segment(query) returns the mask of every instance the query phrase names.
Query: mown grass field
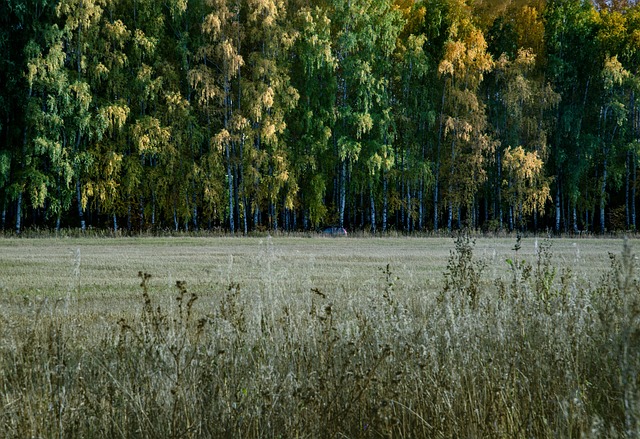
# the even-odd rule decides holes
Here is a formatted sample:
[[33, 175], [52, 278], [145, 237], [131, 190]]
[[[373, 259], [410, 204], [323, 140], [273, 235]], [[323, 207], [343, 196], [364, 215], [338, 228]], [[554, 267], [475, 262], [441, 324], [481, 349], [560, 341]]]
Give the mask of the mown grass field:
[[[259, 288], [266, 280], [283, 282], [294, 291], [310, 285], [319, 288], [366, 288], [379, 281], [379, 270], [387, 265], [408, 285], [434, 291], [438, 290], [454, 241], [450, 238], [346, 238], [148, 238], [88, 239], [77, 238], [55, 239], [0, 239], [0, 288], [11, 294], [38, 295], [55, 297], [66, 294], [69, 289], [77, 290], [85, 298], [115, 296], [119, 299], [138, 293], [138, 270], [154, 274], [156, 285], [174, 287], [175, 280], [182, 280], [200, 293], [211, 292], [210, 288], [226, 287], [230, 282], [240, 283], [250, 289]], [[608, 252], [621, 253], [623, 239], [552, 239], [553, 263], [573, 270], [577, 278], [595, 282], [609, 266]], [[488, 277], [504, 273], [507, 259], [514, 257], [515, 238], [478, 238], [474, 250], [475, 256], [488, 262]], [[536, 242], [541, 245], [543, 238], [522, 239], [520, 256], [533, 263], [536, 256]]]
[[640, 300], [633, 241], [606, 239], [479, 239], [474, 243], [465, 238], [329, 238], [309, 237], [217, 238], [100, 238], [0, 239], [0, 437], [549, 437], [637, 437], [640, 433]]

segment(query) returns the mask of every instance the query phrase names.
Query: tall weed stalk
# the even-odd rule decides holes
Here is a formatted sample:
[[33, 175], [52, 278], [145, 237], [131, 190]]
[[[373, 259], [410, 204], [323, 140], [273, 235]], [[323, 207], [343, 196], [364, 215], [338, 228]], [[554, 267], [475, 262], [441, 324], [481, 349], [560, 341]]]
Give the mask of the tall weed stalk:
[[74, 312], [67, 312], [53, 300], [30, 300], [0, 309], [0, 437], [140, 437], [151, 438], [270, 437], [443, 437], [549, 438], [566, 437], [637, 437], [639, 432], [640, 298], [634, 255], [628, 242], [620, 255], [610, 255], [610, 268], [597, 285], [581, 284], [568, 268], [554, 264], [551, 239], [540, 244], [532, 262], [523, 255], [521, 239], [516, 241], [509, 259], [500, 261], [495, 278], [488, 277], [487, 262], [474, 254], [474, 242], [465, 234], [456, 237], [439, 289], [432, 291], [404, 278], [393, 263], [385, 264], [372, 284], [346, 288], [338, 280], [332, 289], [309, 288], [302, 291], [271, 267], [260, 288], [253, 290], [233, 281], [225, 288], [195, 292], [179, 281], [168, 293], [157, 286], [152, 275], [141, 272], [136, 304], [118, 320], [103, 324], [83, 317], [83, 301], [74, 302]]

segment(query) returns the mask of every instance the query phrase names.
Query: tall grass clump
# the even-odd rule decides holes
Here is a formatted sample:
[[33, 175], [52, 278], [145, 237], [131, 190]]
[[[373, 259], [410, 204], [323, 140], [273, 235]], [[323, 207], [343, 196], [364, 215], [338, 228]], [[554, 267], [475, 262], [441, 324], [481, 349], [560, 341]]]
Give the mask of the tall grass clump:
[[346, 287], [339, 279], [331, 286], [310, 286], [310, 275], [299, 270], [279, 274], [272, 263], [279, 254], [270, 240], [260, 262], [266, 270], [259, 286], [251, 289], [231, 279], [226, 287], [197, 292], [180, 280], [169, 290], [162, 288], [149, 273], [139, 272], [140, 284], [131, 308], [116, 319], [101, 319], [81, 301], [61, 298], [4, 298], [0, 313], [0, 437], [64, 437], [219, 438], [310, 437], [316, 438], [439, 437], [543, 438], [574, 437], [630, 438], [640, 436], [640, 293], [633, 251], [627, 241], [620, 254], [610, 254], [610, 267], [597, 283], [582, 282], [571, 265], [554, 259], [551, 239], [540, 242], [531, 261], [522, 254], [521, 240], [517, 239], [508, 258], [494, 261], [474, 255], [475, 242], [465, 233], [456, 237], [438, 289], [426, 288], [428, 279], [404, 279], [391, 261], [372, 274], [372, 283]]

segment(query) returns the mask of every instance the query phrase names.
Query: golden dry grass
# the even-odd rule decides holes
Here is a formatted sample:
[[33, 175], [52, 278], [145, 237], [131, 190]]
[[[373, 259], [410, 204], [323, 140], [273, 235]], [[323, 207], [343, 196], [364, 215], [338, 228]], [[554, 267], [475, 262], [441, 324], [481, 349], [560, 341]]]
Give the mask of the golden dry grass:
[[314, 238], [180, 238], [56, 239], [0, 239], [0, 432], [0, 437], [634, 437], [638, 435], [640, 414], [640, 295], [631, 247], [618, 240], [477, 239], [411, 238], [332, 239]]
[[[136, 293], [138, 270], [153, 273], [156, 281], [172, 289], [176, 279], [185, 280], [191, 289], [205, 290], [209, 287], [225, 286], [234, 281], [250, 289], [257, 288], [265, 280], [286, 282], [290, 288], [302, 284], [325, 288], [360, 288], [376, 279], [378, 270], [388, 264], [401, 279], [420, 288], [438, 290], [450, 251], [455, 247], [451, 238], [390, 238], [370, 239], [292, 238], [182, 238], [48, 239], [0, 239], [0, 287], [8, 294], [45, 295], [59, 296], [71, 288], [80, 292], [85, 297], [110, 295], [129, 296]], [[553, 262], [573, 269], [577, 277], [596, 282], [609, 265], [607, 253], [620, 253], [623, 240], [603, 239], [553, 239]], [[503, 272], [508, 258], [513, 258], [514, 239], [478, 238], [476, 243], [474, 255], [488, 261], [490, 274]], [[540, 245], [542, 238], [522, 239], [521, 257], [533, 262], [536, 252], [536, 242]]]

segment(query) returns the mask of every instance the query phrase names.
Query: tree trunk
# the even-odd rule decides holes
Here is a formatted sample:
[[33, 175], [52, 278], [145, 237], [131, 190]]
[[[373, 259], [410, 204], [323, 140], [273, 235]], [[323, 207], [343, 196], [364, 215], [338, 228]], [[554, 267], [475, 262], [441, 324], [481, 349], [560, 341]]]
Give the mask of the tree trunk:
[[139, 198], [138, 204], [139, 214], [139, 230], [141, 233], [144, 229], [145, 224], [144, 209], [144, 199], [141, 195]]
[[418, 229], [419, 231], [423, 231], [423, 226], [424, 226], [423, 222], [424, 210], [424, 193], [423, 189], [424, 183], [421, 178], [420, 185], [420, 187], [418, 191], [418, 210], [419, 208], [418, 217]]
[[174, 206], [173, 212], [174, 228], [174, 229], [177, 233], [179, 229], [179, 223], [177, 215], [177, 210]]
[[630, 218], [630, 158], [631, 154], [628, 150], [626, 153], [625, 172], [625, 226], [628, 231], [631, 223]]
[[373, 183], [371, 179], [370, 182], [370, 214], [371, 228], [371, 232], [375, 234], [376, 230], [376, 216], [375, 205], [374, 192]]
[[246, 191], [243, 190], [243, 232], [245, 236], [248, 234], [248, 206], [246, 194]]
[[485, 225], [488, 223], [489, 219], [489, 201], [488, 196], [485, 196], [484, 199], [484, 212], [483, 225]]
[[561, 212], [560, 199], [561, 201], [560, 187], [559, 180], [556, 184], [556, 195], [555, 206], [556, 210], [555, 223], [555, 229], [556, 233], [560, 233], [561, 217]]
[[[455, 152], [456, 140], [456, 133], [454, 128], [453, 138], [451, 144], [451, 162], [449, 176], [448, 192], [450, 200], [453, 192], [453, 185], [455, 173], [455, 164], [456, 156]], [[449, 201], [448, 220], [448, 230], [452, 232], [453, 212], [454, 207], [453, 205], [453, 201]], [[459, 204], [459, 202], [456, 203]]]
[[479, 212], [478, 211], [478, 204], [476, 198], [474, 194], [472, 205], [472, 207], [471, 226], [473, 230], [477, 230], [478, 216]]
[[585, 209], [585, 221], [584, 230], [585, 232], [589, 231], [589, 224], [590, 226], [589, 217], [589, 208]]
[[412, 207], [411, 186], [410, 184], [407, 180], [406, 187], [406, 198], [407, 196], [406, 205], [407, 203], [406, 212], [407, 210], [406, 219], [406, 223], [405, 227], [407, 232], [411, 232], [411, 217]]
[[278, 220], [277, 209], [275, 203], [271, 202], [270, 203], [270, 214], [272, 221], [272, 226], [274, 231], [278, 231]]
[[[590, 216], [588, 203], [585, 209], [585, 220], [584, 231], [588, 231], [591, 224], [592, 225], [593, 224], [592, 220], [590, 223]], [[585, 193], [584, 198], [585, 200], [589, 200], [589, 191], [590, 185], [585, 185], [584, 192]]]
[[79, 176], [76, 176], [76, 188], [77, 204], [78, 214], [80, 222], [81, 230], [83, 232], [85, 232], [86, 228], [86, 223], [84, 217], [84, 212], [82, 204], [81, 191]]
[[246, 236], [248, 233], [248, 214], [249, 216], [246, 189], [244, 174], [244, 167], [243, 163], [244, 153], [244, 146], [245, 142], [243, 133], [239, 146], [240, 150], [240, 156], [239, 175], [241, 179], [240, 185], [242, 192], [243, 207], [242, 208], [243, 234]]
[[509, 230], [512, 231], [514, 230], [514, 208], [512, 204], [510, 204], [509, 207]]
[[439, 126], [435, 160], [434, 191], [434, 196], [433, 200], [434, 206], [434, 232], [438, 232], [439, 214], [439, 197], [440, 175], [440, 152], [443, 132], [444, 118], [444, 109], [446, 93], [446, 79], [443, 88], [441, 103], [441, 108]]
[[234, 214], [234, 195], [233, 190], [234, 186], [232, 169], [231, 165], [230, 150], [230, 145], [227, 143], [225, 150], [226, 150], [227, 168], [228, 194], [228, 202], [229, 216], [228, 214], [230, 233], [233, 235], [235, 231]]
[[636, 193], [637, 171], [637, 165], [636, 163], [637, 159], [634, 151], [632, 154], [632, 184], [631, 191], [632, 189], [631, 200], [631, 222], [632, 230], [636, 231]]
[[496, 204], [495, 215], [498, 220], [499, 229], [502, 230], [503, 226], [503, 221], [502, 198], [502, 173], [501, 152], [500, 148], [496, 148], [497, 175], [496, 194]]
[[607, 164], [606, 151], [605, 153], [605, 158], [603, 164], [603, 168], [602, 181], [600, 195], [600, 227], [601, 233], [604, 233], [606, 229], [605, 224], [605, 215], [606, 193], [607, 169]]
[[259, 226], [260, 222], [260, 209], [257, 203], [258, 202], [255, 202], [254, 211], [253, 213], [254, 217], [254, 229], [255, 229]]
[[16, 215], [16, 234], [20, 234], [21, 230], [22, 209], [23, 195], [21, 190], [18, 194], [17, 202]]
[[[365, 209], [364, 194], [364, 190], [360, 191], [360, 202], [361, 210], [360, 221], [359, 225], [360, 229], [364, 230], [364, 226], [366, 222], [368, 217], [370, 217], [370, 209]], [[369, 187], [370, 189], [370, 193], [371, 191], [371, 181]]]
[[156, 198], [155, 193], [156, 192], [152, 191], [152, 204], [151, 221], [151, 225], [153, 229], [155, 229], [156, 217]]
[[388, 181], [387, 176], [385, 171], [383, 170], [383, 199], [382, 222], [382, 231], [385, 232], [387, 231], [388, 213]]
[[339, 205], [339, 226], [344, 228], [344, 220], [346, 200], [346, 160], [343, 160], [341, 164], [340, 173], [340, 182]]
[[[237, 223], [239, 229], [240, 214], [239, 191], [239, 183], [240, 179], [239, 168], [237, 165], [233, 167], [233, 183], [234, 205], [234, 217]], [[235, 149], [234, 145], [234, 153], [236, 153]]]
[[194, 231], [198, 231], [198, 206], [196, 202], [195, 201], [195, 194], [194, 196], [193, 215], [193, 227]]

